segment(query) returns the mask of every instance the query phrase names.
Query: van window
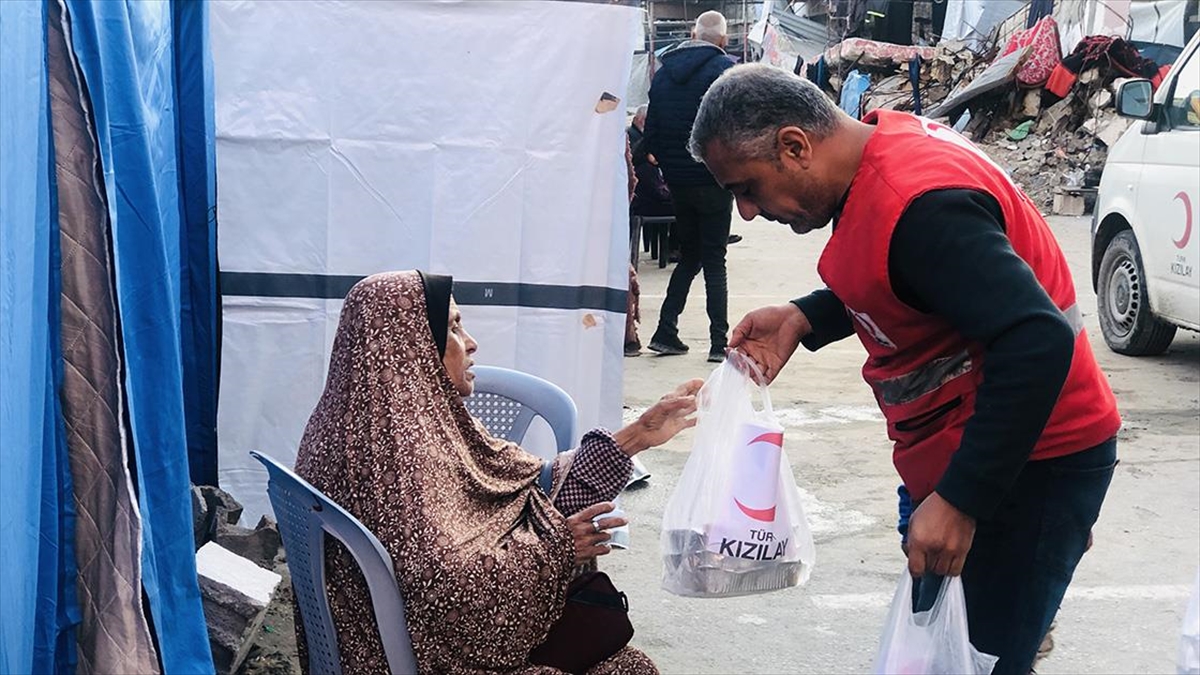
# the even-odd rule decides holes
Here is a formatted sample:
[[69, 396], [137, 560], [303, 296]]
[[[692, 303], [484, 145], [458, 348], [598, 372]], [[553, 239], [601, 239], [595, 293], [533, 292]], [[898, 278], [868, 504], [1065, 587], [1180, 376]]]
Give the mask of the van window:
[[1181, 128], [1200, 129], [1200, 50], [1194, 50], [1182, 67], [1174, 84], [1168, 111], [1169, 118], [1173, 128]]

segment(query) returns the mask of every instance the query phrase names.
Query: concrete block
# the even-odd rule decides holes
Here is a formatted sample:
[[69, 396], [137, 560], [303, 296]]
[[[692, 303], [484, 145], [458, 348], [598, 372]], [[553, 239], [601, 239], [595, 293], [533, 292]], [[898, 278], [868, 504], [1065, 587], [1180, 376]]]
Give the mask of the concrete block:
[[253, 530], [221, 522], [215, 523], [215, 531], [212, 536], [212, 541], [266, 569], [272, 569], [275, 563], [275, 559], [282, 546], [282, 541], [276, 522], [265, 514]]
[[208, 540], [210, 529], [210, 513], [208, 504], [202, 492], [198, 486], [192, 485], [190, 490], [193, 518], [194, 549], [198, 550]]
[[235, 673], [254, 643], [252, 639], [259, 629], [273, 594], [281, 579], [280, 575], [265, 569], [213, 542], [208, 542], [196, 554], [197, 571], [210, 642], [217, 673], [223, 675]]
[[237, 524], [243, 512], [243, 507], [232, 495], [214, 486], [199, 486], [199, 490], [206, 500], [213, 522], [219, 521], [231, 524]]
[[1055, 192], [1053, 201], [1052, 212], [1057, 215], [1079, 216], [1085, 214], [1085, 201], [1083, 195], [1079, 192], [1059, 190]]

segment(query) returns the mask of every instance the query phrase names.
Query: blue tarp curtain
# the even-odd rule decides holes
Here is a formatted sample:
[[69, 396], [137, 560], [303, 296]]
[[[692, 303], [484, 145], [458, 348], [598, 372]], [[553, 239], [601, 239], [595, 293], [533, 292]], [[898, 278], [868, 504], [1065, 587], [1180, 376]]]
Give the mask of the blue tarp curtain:
[[[218, 305], [215, 290], [215, 165], [213, 161], [212, 70], [207, 52], [207, 5], [199, 1], [166, 2], [66, 0], [72, 41], [92, 104], [107, 196], [126, 372], [124, 386], [137, 473], [135, 480], [142, 523], [142, 575], [165, 673], [207, 673], [213, 669], [196, 576], [188, 472], [215, 483], [215, 432]], [[0, 315], [0, 570], [0, 597], [6, 617], [0, 628], [0, 672], [72, 672], [75, 646], [70, 629], [75, 619], [72, 496], [57, 392], [60, 363], [56, 208], [47, 86], [46, 5], [42, 0], [5, 0], [0, 3]]]
[[0, 602], [5, 616], [0, 628], [0, 668], [5, 673], [74, 671], [73, 625], [76, 620], [71, 494], [56, 388], [61, 353], [57, 338], [57, 228], [52, 194], [46, 52], [45, 5], [37, 2], [0, 2], [0, 77], [4, 87], [0, 100], [0, 383], [0, 522]]

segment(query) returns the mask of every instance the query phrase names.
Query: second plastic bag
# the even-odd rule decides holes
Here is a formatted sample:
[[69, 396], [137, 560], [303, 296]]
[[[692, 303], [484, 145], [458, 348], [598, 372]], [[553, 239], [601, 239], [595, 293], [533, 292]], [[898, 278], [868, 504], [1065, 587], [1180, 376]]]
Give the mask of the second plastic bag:
[[913, 581], [907, 570], [902, 575], [886, 621], [873, 671], [877, 675], [989, 675], [999, 658], [977, 651], [970, 642], [965, 597], [961, 577], [944, 577], [932, 607], [927, 612], [913, 612]]
[[[783, 429], [773, 413], [767, 388], [758, 386], [749, 374], [755, 366], [736, 352], [731, 352], [727, 360], [713, 371], [699, 394], [699, 411], [695, 439], [679, 483], [668, 501], [663, 518], [662, 545], [664, 564], [663, 588], [678, 595], [694, 597], [726, 597], [763, 593], [800, 585], [810, 576], [815, 554], [810, 530], [800, 503], [799, 494], [783, 446]], [[760, 394], [764, 410], [756, 411], [751, 400], [755, 392]]]

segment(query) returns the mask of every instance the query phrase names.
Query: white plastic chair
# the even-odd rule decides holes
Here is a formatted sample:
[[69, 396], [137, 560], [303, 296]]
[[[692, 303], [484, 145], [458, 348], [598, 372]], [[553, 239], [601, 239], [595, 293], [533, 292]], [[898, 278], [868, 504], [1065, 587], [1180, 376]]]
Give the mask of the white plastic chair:
[[557, 452], [563, 452], [574, 448], [578, 438], [577, 425], [577, 409], [569, 394], [556, 385], [542, 378], [511, 369], [488, 366], [475, 366], [472, 370], [475, 374], [475, 392], [464, 401], [469, 411], [495, 436], [516, 443], [523, 440], [533, 420], [540, 416], [547, 422], [554, 434]]
[[288, 468], [271, 457], [252, 451], [251, 455], [266, 466], [269, 475], [268, 492], [287, 554], [294, 592], [300, 607], [307, 643], [310, 672], [316, 675], [343, 675], [335, 630], [325, 587], [325, 537], [330, 534], [345, 546], [358, 564], [368, 584], [377, 625], [391, 674], [416, 674], [417, 667], [405, 621], [405, 604], [395, 576], [393, 562], [383, 545], [360, 521]]
[[[475, 374], [474, 393], [464, 401], [471, 414], [480, 420], [492, 435], [520, 444], [534, 418], [540, 416], [548, 423], [554, 433], [557, 451], [561, 453], [577, 446], [577, 409], [569, 394], [556, 385], [542, 378], [511, 369], [488, 366], [477, 366], [472, 369]], [[611, 530], [614, 542], [628, 546], [629, 530], [627, 525]], [[549, 494], [549, 474], [544, 472], [542, 487]], [[636, 462], [635, 469], [641, 469], [642, 479], [650, 474]]]

